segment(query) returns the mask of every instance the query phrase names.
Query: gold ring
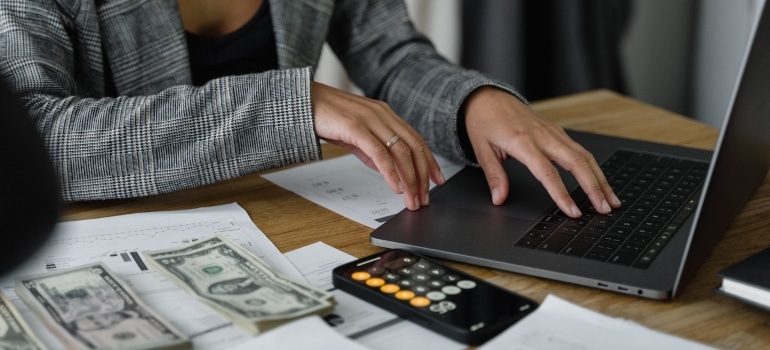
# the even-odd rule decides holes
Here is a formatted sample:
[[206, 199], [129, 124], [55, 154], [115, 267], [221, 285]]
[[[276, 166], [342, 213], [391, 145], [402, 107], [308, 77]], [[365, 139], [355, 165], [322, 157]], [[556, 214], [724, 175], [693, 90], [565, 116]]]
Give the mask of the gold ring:
[[401, 138], [397, 135], [395, 135], [386, 143], [386, 147], [389, 149]]

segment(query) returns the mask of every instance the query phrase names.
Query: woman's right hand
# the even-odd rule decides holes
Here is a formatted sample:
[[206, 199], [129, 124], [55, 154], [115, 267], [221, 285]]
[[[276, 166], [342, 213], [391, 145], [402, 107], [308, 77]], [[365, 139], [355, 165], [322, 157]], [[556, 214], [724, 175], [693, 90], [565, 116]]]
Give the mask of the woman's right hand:
[[396, 114], [386, 103], [357, 95], [314, 81], [311, 86], [315, 131], [318, 136], [330, 143], [346, 148], [368, 166], [382, 174], [390, 188], [396, 193], [403, 194], [406, 207], [412, 211], [429, 204], [429, 180], [439, 185], [444, 183], [444, 178], [436, 160], [421, 135]]

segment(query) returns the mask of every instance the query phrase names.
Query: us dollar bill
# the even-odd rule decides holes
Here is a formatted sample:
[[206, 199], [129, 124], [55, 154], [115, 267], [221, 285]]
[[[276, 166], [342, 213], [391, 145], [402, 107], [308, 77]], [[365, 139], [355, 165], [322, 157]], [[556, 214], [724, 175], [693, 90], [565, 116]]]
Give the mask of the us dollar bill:
[[170, 280], [250, 334], [257, 334], [271, 328], [297, 318], [312, 314], [326, 315], [334, 308], [334, 300], [330, 293], [291, 279], [274, 272], [268, 265], [239, 245], [222, 235], [216, 235], [200, 241], [168, 250], [142, 252], [147, 258], [147, 263]]
[[189, 339], [182, 333], [144, 304], [130, 288], [103, 264], [99, 262], [60, 271], [16, 278], [16, 293], [55, 335], [56, 334], [69, 349], [187, 349], [191, 347]]
[[225, 236], [221, 234], [216, 234], [205, 238], [182, 246], [164, 250], [148, 251], [144, 251], [143, 254], [150, 259], [149, 265], [159, 258], [182, 254], [194, 251], [206, 247], [211, 247], [222, 244], [227, 244], [231, 249], [239, 251], [244, 256], [249, 257], [254, 264], [260, 266], [260, 270], [270, 274], [280, 280], [290, 284], [311, 294], [316, 298], [328, 300], [330, 303], [335, 304], [333, 294], [321, 289], [316, 288], [304, 282], [298, 281], [274, 271], [270, 266], [257, 256], [247, 250]]
[[0, 294], [0, 349], [29, 350], [43, 350], [48, 348], [37, 338], [15, 307], [1, 291]]

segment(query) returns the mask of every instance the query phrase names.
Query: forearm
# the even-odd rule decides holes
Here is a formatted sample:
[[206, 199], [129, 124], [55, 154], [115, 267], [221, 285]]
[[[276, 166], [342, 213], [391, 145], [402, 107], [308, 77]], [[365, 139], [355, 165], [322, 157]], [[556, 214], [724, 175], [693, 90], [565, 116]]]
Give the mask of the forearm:
[[502, 82], [452, 64], [440, 55], [428, 40], [413, 28], [402, 2], [396, 1], [380, 1], [369, 3], [362, 1], [352, 1], [344, 6], [338, 6], [330, 37], [330, 44], [342, 61], [351, 77], [368, 96], [387, 102], [397, 114], [405, 119], [424, 136], [430, 148], [434, 151], [457, 161], [468, 162], [473, 157], [466, 154], [461, 146], [458, 124], [461, 107], [468, 96], [481, 86], [493, 86], [506, 91], [524, 100], [512, 87]]
[[[222, 78], [200, 88], [181, 86], [168, 89], [151, 96], [91, 99], [72, 97], [58, 97], [40, 94], [25, 96], [23, 102], [44, 140], [60, 179], [64, 199], [70, 201], [144, 196], [190, 188], [259, 171], [320, 158], [320, 148], [314, 132], [310, 96], [310, 70], [306, 68], [272, 72], [269, 77], [246, 76]], [[276, 90], [264, 85], [267, 81], [282, 88]]]
[[424, 135], [430, 148], [436, 152], [457, 161], [475, 165], [474, 157], [466, 135], [463, 107], [470, 96], [483, 87], [494, 87], [507, 92], [524, 101], [523, 97], [518, 92], [508, 85], [486, 77], [476, 72], [470, 71], [448, 64], [433, 64], [429, 61], [420, 61], [411, 65], [405, 65], [399, 69], [399, 76], [387, 82], [384, 98], [388, 101], [405, 101], [392, 103], [393, 109]]

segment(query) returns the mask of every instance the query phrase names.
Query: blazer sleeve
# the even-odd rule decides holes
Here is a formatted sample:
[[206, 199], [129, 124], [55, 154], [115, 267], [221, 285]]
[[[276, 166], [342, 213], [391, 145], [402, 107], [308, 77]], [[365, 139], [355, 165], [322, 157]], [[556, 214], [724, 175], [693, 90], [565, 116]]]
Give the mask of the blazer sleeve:
[[[62, 4], [78, 4], [78, 1], [24, 0], [4, 0], [0, 6], [0, 76], [16, 93], [44, 141], [60, 181], [63, 200], [70, 201], [138, 197], [185, 189], [268, 169], [321, 158], [320, 143], [314, 132], [310, 94], [311, 68], [284, 69], [259, 74], [221, 78], [201, 87], [178, 84], [150, 93], [133, 96], [104, 97], [99, 31], [83, 24], [95, 25], [94, 12], [76, 8], [65, 8]], [[158, 71], [178, 69], [172, 62]], [[159, 37], [156, 45], [182, 45], [178, 43], [166, 43]]]
[[495, 86], [511, 93], [521, 100], [528, 103], [514, 88], [502, 82], [485, 76], [478, 72], [462, 68], [449, 62], [437, 52], [430, 41], [415, 30], [410, 20], [405, 6], [401, 0], [338, 0], [331, 24], [328, 42], [346, 69], [350, 77], [367, 95], [387, 102], [392, 109], [421, 133], [432, 150], [453, 160], [473, 164], [469, 159], [474, 159], [473, 155], [465, 155], [459, 138], [468, 136], [458, 134], [458, 115], [465, 98], [474, 90], [482, 86]]

